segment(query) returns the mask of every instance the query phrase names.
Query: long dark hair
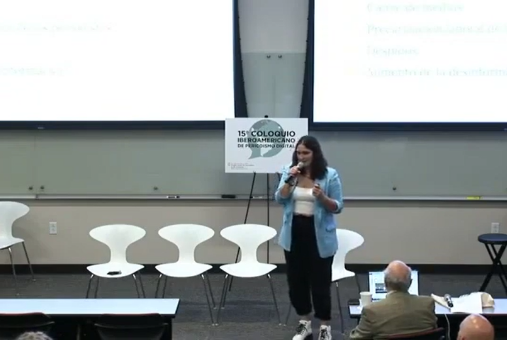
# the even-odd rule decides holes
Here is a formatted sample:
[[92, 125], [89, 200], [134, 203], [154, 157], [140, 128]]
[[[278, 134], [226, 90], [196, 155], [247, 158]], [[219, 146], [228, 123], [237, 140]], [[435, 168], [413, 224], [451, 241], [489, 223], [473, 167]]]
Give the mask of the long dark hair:
[[312, 180], [318, 179], [322, 179], [326, 176], [327, 170], [327, 162], [323, 155], [323, 153], [320, 144], [316, 138], [312, 136], [307, 135], [300, 138], [296, 145], [293, 153], [292, 162], [292, 166], [296, 166], [298, 163], [297, 151], [297, 147], [302, 144], [307, 148], [312, 151], [313, 154], [312, 161], [310, 165], [310, 171]]

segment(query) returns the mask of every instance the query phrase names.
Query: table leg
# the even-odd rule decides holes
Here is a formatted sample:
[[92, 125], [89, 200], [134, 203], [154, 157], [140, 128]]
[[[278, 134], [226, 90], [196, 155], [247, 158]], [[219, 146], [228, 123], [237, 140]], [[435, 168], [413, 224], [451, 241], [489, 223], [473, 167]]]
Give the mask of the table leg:
[[172, 340], [173, 339], [172, 334], [172, 324], [173, 318], [168, 318], [167, 321], [167, 325], [164, 339]]
[[[479, 290], [484, 292], [489, 284], [490, 281], [495, 271], [499, 276], [503, 286], [507, 294], [507, 276], [504, 268], [502, 262], [501, 264], [501, 259], [507, 247], [507, 245], [502, 245], [498, 252], [494, 245], [490, 245], [491, 250], [486, 243], [485, 246], [492, 262], [492, 265], [489, 272], [483, 282]], [[499, 271], [497, 272], [497, 268]]]

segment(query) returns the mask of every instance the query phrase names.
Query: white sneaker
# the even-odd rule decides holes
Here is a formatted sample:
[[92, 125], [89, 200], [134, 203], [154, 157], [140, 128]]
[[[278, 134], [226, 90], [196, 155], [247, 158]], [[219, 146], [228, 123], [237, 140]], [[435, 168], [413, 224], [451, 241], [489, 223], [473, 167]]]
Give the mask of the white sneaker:
[[292, 340], [305, 340], [308, 336], [312, 334], [311, 321], [301, 320], [300, 320], [299, 324], [296, 329], [296, 336], [295, 334]]
[[332, 340], [331, 329], [331, 327], [322, 325], [321, 327], [320, 327], [318, 340]]

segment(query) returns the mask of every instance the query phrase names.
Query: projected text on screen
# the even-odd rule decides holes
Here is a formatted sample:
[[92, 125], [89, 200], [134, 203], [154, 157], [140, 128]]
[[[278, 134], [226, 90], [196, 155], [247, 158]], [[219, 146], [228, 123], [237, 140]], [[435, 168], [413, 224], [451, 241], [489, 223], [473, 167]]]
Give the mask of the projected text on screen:
[[172, 1], [94, 0], [81, 1], [65, 0], [1, 0], [0, 8], [0, 121], [216, 121], [234, 117], [233, 56], [233, 2], [202, 0]]
[[495, 0], [451, 0], [447, 1], [401, 0], [315, 0], [314, 122], [361, 123], [433, 122], [440, 123], [481, 122], [506, 122], [504, 94], [507, 84], [507, 1]]

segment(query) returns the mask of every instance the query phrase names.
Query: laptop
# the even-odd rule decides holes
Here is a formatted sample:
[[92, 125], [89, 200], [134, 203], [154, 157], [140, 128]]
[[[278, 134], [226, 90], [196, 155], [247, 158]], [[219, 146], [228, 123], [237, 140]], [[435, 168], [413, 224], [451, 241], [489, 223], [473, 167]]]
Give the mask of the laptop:
[[[384, 271], [378, 271], [376, 272], [369, 272], [369, 291], [372, 295], [372, 301], [377, 301], [385, 298], [387, 293], [384, 281]], [[419, 295], [419, 276], [417, 270], [413, 270], [411, 275], [412, 281], [411, 285], [408, 292], [412, 295]]]

